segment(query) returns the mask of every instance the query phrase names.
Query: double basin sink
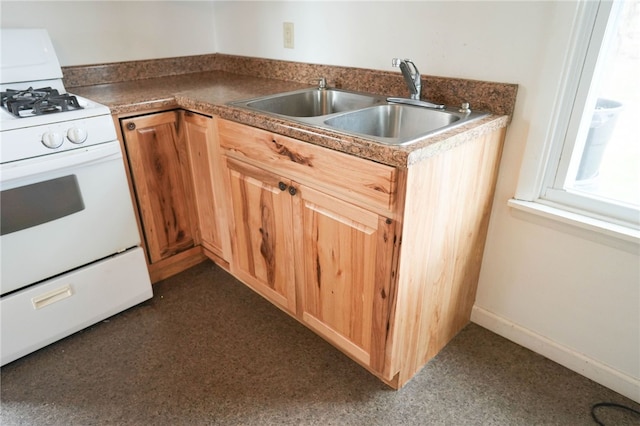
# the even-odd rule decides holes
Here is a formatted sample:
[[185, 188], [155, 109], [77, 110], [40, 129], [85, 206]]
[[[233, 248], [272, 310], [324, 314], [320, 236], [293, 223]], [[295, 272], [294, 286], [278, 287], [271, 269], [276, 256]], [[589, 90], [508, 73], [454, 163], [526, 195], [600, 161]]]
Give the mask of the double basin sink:
[[310, 125], [351, 135], [359, 136], [389, 145], [409, 145], [427, 136], [454, 128], [486, 116], [487, 112], [460, 112], [458, 108], [432, 108], [410, 104], [421, 104], [421, 101], [406, 100], [407, 104], [388, 102], [386, 97], [370, 94], [333, 89], [310, 88], [292, 92], [282, 93], [247, 100], [232, 102], [229, 105], [263, 113], [271, 114]]

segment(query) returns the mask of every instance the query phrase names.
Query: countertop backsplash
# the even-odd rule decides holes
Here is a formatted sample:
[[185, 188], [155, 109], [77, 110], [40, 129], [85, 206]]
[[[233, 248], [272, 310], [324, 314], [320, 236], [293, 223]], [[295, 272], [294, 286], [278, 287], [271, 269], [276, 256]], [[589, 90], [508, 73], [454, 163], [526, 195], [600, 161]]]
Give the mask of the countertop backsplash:
[[[77, 87], [125, 82], [214, 71], [220, 71], [234, 74], [313, 85], [321, 77], [326, 78], [329, 87], [400, 97], [408, 97], [408, 92], [400, 72], [384, 71], [359, 68], [323, 65], [221, 54], [202, 55], [79, 66], [63, 67], [63, 80], [67, 89], [71, 92]], [[422, 98], [434, 102], [449, 105], [458, 105], [464, 102], [469, 102], [472, 109], [489, 111], [494, 114], [512, 116], [518, 87], [514, 84], [422, 75], [423, 89]]]

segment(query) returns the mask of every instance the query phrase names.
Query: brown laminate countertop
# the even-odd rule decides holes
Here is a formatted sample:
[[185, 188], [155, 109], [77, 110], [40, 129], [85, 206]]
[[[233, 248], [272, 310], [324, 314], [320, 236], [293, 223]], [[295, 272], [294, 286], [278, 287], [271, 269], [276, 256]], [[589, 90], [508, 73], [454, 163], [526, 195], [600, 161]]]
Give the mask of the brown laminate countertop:
[[407, 146], [387, 146], [363, 137], [349, 136], [322, 128], [226, 105], [229, 102], [312, 87], [313, 85], [275, 79], [255, 77], [220, 71], [201, 72], [129, 81], [73, 87], [70, 92], [108, 106], [114, 115], [132, 115], [161, 110], [179, 108], [232, 120], [325, 147], [392, 166], [405, 167], [474, 139], [483, 134], [507, 126], [510, 116], [493, 114], [449, 131], [429, 136]]

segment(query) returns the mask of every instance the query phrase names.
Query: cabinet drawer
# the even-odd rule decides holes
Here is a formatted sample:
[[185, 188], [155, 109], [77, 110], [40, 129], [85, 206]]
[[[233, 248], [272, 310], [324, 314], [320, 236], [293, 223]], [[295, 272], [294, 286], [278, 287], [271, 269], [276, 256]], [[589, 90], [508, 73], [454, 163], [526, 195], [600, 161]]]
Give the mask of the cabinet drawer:
[[397, 168], [384, 165], [266, 131], [230, 121], [219, 119], [218, 126], [220, 144], [228, 157], [238, 158], [271, 170], [308, 185], [322, 188], [325, 192], [332, 193], [348, 201], [378, 210], [391, 211], [395, 202]]

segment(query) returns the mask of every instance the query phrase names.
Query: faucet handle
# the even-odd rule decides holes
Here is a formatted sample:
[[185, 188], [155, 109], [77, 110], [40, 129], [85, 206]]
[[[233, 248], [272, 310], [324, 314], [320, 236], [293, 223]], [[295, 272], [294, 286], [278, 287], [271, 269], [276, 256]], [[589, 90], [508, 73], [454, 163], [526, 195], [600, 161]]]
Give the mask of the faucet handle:
[[392, 58], [392, 67], [400, 67], [401, 69], [406, 68], [406, 71], [402, 72], [409, 72], [412, 78], [419, 78], [420, 73], [415, 64], [409, 59]]
[[392, 58], [392, 66], [399, 67], [401, 71], [411, 95], [411, 99], [419, 100], [421, 92], [421, 77], [419, 72], [417, 68], [411, 60], [407, 59]]
[[318, 83], [318, 89], [321, 90], [326, 89], [327, 87], [326, 77], [321, 77], [319, 78], [313, 79], [312, 82], [317, 83]]

